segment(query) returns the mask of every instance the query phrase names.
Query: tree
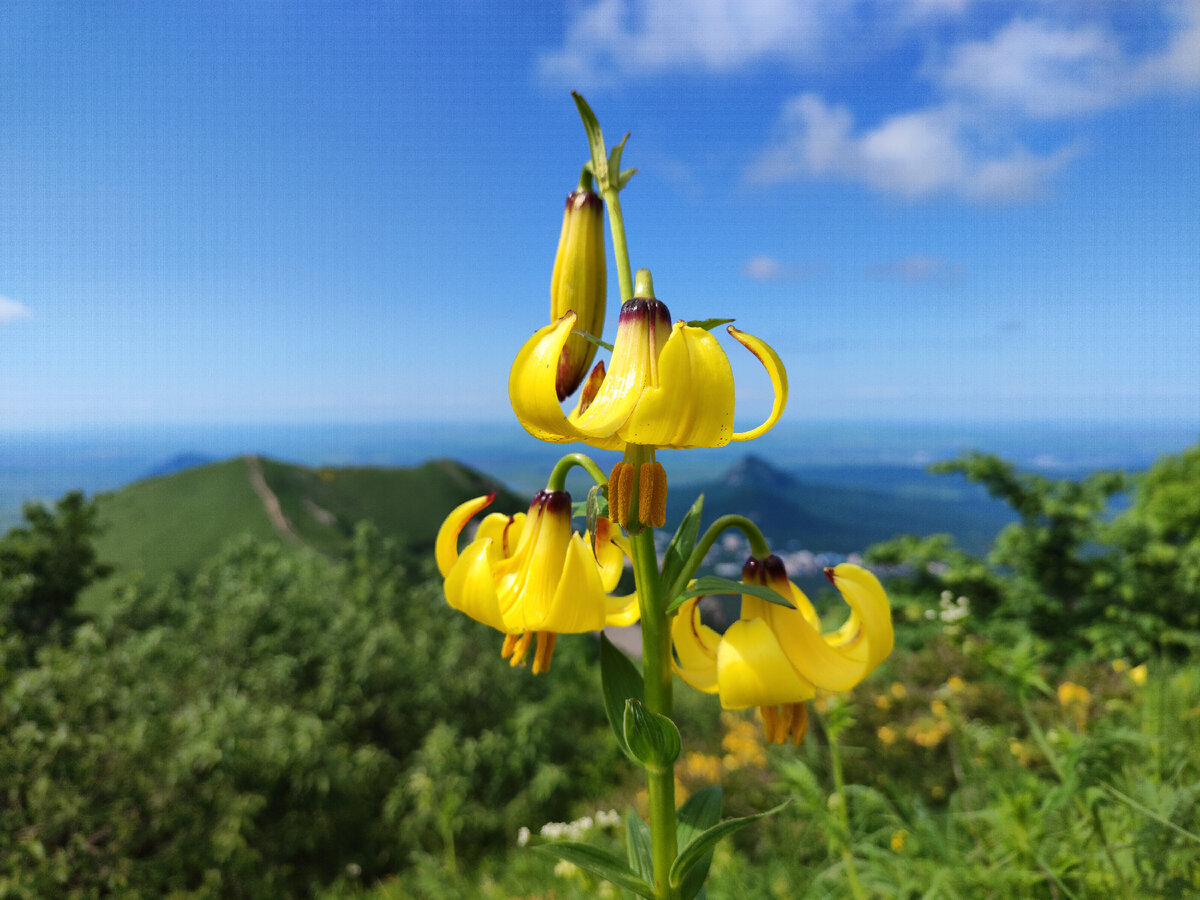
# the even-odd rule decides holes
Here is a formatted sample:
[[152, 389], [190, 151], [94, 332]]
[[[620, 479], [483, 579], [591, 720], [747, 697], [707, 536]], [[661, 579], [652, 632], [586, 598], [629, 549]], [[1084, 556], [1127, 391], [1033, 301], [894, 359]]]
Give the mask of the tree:
[[0, 618], [7, 630], [23, 637], [30, 657], [38, 647], [50, 642], [62, 643], [78, 623], [76, 603], [81, 591], [95, 580], [110, 574], [111, 568], [98, 560], [93, 541], [99, 530], [96, 506], [76, 490], [59, 499], [52, 510], [40, 503], [26, 503], [22, 511], [27, 526], [11, 529], [0, 541]]

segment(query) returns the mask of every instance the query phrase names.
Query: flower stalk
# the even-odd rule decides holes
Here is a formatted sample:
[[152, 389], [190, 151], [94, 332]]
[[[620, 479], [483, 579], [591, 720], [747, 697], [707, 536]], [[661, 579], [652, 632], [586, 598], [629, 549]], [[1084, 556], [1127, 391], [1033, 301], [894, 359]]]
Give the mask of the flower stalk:
[[[665, 598], [662, 588], [654, 542], [654, 528], [647, 527], [631, 537], [635, 578], [642, 610], [643, 674], [646, 706], [649, 711], [669, 718], [673, 717], [673, 678], [671, 666], [671, 637], [665, 610]], [[674, 772], [673, 766], [646, 766], [648, 799], [655, 895], [658, 900], [670, 900], [674, 895], [667, 877], [678, 851], [676, 828]]]

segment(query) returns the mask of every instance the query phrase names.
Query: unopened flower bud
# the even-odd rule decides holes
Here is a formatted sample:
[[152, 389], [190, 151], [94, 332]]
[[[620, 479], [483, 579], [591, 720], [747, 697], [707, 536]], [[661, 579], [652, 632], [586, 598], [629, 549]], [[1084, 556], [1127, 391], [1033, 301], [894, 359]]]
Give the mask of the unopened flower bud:
[[[576, 329], [599, 338], [604, 326], [606, 297], [606, 269], [603, 212], [603, 202], [597, 194], [582, 187], [568, 196], [551, 282], [551, 322], [556, 321], [570, 310], [576, 313]], [[559, 357], [556, 384], [558, 399], [562, 401], [576, 390], [587, 372], [596, 351], [596, 345], [577, 334], [572, 334], [567, 340]]]

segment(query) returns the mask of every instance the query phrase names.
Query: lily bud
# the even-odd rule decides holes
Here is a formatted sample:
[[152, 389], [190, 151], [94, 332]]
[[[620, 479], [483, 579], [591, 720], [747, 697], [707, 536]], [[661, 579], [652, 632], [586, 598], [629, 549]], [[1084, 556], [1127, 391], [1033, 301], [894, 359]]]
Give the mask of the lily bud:
[[[604, 326], [606, 297], [606, 268], [604, 234], [603, 203], [600, 197], [592, 191], [581, 187], [568, 196], [551, 282], [551, 322], [556, 321], [569, 311], [576, 312], [576, 328], [599, 339]], [[560, 402], [575, 391], [581, 383], [596, 352], [596, 345], [580, 336], [572, 334], [568, 337], [559, 357], [556, 381], [557, 396]]]

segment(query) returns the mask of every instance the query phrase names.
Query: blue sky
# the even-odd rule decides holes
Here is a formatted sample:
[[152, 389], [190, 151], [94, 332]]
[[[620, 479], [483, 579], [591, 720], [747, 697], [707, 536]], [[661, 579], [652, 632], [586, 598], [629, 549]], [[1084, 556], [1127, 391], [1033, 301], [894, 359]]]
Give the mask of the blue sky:
[[[379, 421], [431, 418], [512, 421], [504, 384], [519, 344], [548, 318], [548, 283], [565, 198], [587, 153], [569, 90], [587, 95], [610, 139], [632, 131], [624, 162], [641, 170], [622, 196], [634, 267], [652, 268], [659, 297], [682, 319], [728, 316], [777, 347], [794, 386], [787, 418], [1162, 420], [1200, 423], [1200, 3], [941, 0], [671, 3], [666, 0], [590, 0], [562, 5], [451, 3], [4, 3], [0, 21], [0, 427], [23, 429], [109, 423]], [[763, 413], [770, 394], [765, 377], [731, 345], [745, 422]]]

